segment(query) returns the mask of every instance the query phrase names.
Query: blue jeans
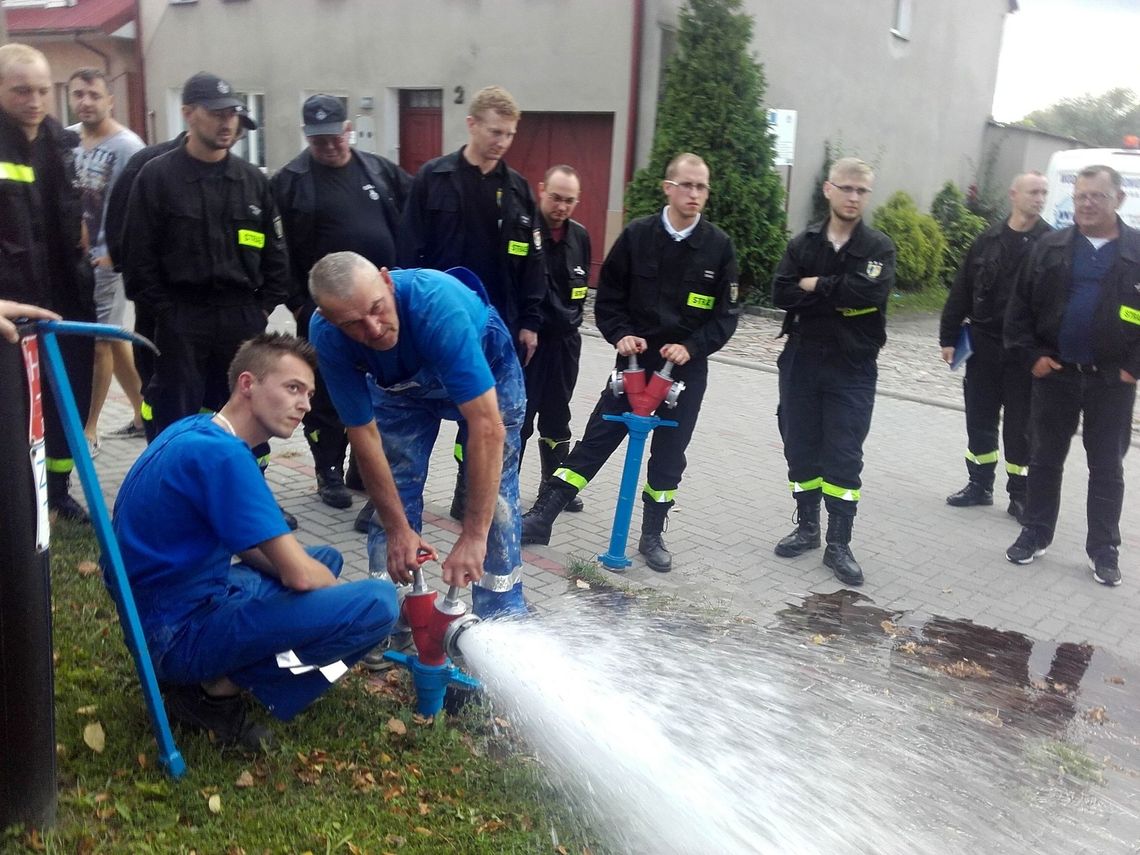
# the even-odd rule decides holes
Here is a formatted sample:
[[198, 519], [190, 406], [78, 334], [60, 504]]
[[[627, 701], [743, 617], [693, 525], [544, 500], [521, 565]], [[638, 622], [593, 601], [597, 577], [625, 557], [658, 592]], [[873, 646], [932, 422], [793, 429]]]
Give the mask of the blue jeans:
[[[208, 682], [224, 676], [251, 692], [279, 719], [289, 720], [332, 686], [335, 679], [390, 633], [398, 614], [395, 587], [390, 581], [368, 579], [305, 592], [289, 590], [276, 579], [241, 563], [232, 566], [226, 596], [203, 606], [191, 615], [154, 663], [160, 681], [185, 684]], [[307, 552], [338, 577], [344, 562], [339, 552], [328, 546], [307, 548]]]
[[[521, 578], [521, 521], [519, 509], [518, 474], [520, 431], [525, 411], [525, 385], [511, 336], [499, 318], [492, 314], [484, 335], [484, 351], [495, 379], [498, 404], [506, 430], [499, 495], [489, 532], [483, 579], [473, 587], [474, 612], [481, 617], [525, 611]], [[458, 443], [466, 448], [467, 426], [454, 403], [446, 397], [438, 380], [424, 377], [416, 388], [394, 393], [371, 384], [372, 402], [384, 450], [409, 523], [416, 532], [422, 532], [423, 496], [430, 456], [443, 420], [459, 422]], [[368, 543], [370, 573], [374, 576], [386, 575], [386, 535], [375, 514], [371, 519]]]

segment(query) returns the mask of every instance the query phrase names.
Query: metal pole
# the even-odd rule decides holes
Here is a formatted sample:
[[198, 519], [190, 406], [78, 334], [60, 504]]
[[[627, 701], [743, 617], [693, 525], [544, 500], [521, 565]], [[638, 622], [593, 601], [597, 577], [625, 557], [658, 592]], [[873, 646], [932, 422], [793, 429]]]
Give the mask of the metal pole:
[[39, 527], [41, 507], [46, 515], [46, 483], [37, 496], [37, 478], [30, 451], [29, 430], [32, 407], [37, 411], [38, 431], [42, 443], [42, 415], [31, 395], [39, 396], [38, 380], [30, 391], [20, 346], [0, 342], [0, 469], [6, 481], [0, 492], [0, 607], [0, 828], [17, 823], [38, 827], [53, 825], [57, 807], [51, 612], [50, 607], [50, 554], [45, 531]]

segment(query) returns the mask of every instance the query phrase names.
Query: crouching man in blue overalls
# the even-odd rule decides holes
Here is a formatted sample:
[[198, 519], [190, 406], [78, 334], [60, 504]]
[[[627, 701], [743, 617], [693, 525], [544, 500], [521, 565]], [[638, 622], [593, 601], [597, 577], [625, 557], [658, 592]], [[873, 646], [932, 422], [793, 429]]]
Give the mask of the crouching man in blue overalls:
[[432, 549], [421, 539], [423, 495], [430, 457], [442, 420], [458, 421], [467, 475], [467, 503], [460, 536], [442, 565], [443, 582], [450, 585], [472, 583], [473, 613], [482, 617], [526, 612], [522, 591], [518, 467], [520, 430], [525, 410], [524, 380], [512, 337], [475, 276], [459, 268], [454, 275], [428, 269], [386, 270], [349, 251], [328, 254], [311, 269], [308, 287], [320, 310], [311, 321], [310, 340], [317, 349], [321, 374], [348, 435], [367, 491], [376, 509], [369, 532], [370, 571], [377, 575], [386, 570], [396, 582], [410, 583], [420, 549]]
[[126, 476], [115, 503], [113, 524], [168, 714], [177, 725], [213, 732], [217, 743], [257, 749], [270, 734], [266, 727], [247, 722], [240, 690], [249, 690], [278, 718], [287, 721], [321, 695], [360, 658], [389, 634], [397, 618], [397, 591], [390, 581], [371, 579], [337, 585], [343, 562], [340, 553], [330, 547], [302, 548], [288, 528], [250, 449], [272, 437], [288, 438], [302, 421], [314, 390], [315, 351], [306, 341], [280, 334], [262, 334], [242, 344], [229, 369], [230, 399], [217, 413], [186, 417], [167, 428], [142, 454]]

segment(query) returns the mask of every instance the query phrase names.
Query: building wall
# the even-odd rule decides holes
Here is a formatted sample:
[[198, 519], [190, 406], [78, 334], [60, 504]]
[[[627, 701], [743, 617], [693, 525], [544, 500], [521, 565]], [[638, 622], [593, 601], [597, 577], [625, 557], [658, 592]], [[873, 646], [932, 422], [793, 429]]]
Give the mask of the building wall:
[[983, 138], [982, 158], [986, 180], [984, 190], [994, 197], [1004, 197], [1006, 190], [1017, 175], [1027, 171], [1036, 171], [1044, 173], [1052, 154], [1057, 151], [1089, 147], [1085, 144], [1072, 138], [1046, 133], [1033, 129], [991, 122], [986, 125]]
[[[265, 93], [266, 165], [274, 170], [296, 155], [302, 146], [299, 109], [306, 95], [319, 91], [348, 96], [350, 116], [360, 113], [361, 97], [373, 97], [378, 152], [397, 161], [399, 88], [438, 88], [443, 90], [443, 151], [452, 151], [466, 140], [465, 120], [471, 96], [482, 86], [494, 83], [505, 86], [521, 104], [525, 125], [527, 111], [569, 111], [614, 114], [614, 140], [610, 187], [586, 190], [605, 194], [620, 208], [628, 105], [630, 5], [609, 0], [396, 0], [358, 2], [317, 0], [251, 0], [170, 6], [167, 0], [140, 0], [147, 68], [148, 100], [155, 115], [157, 137], [169, 137], [172, 123], [167, 114], [168, 91], [202, 68], [220, 74], [241, 91]], [[463, 91], [463, 103], [456, 103], [458, 87]]]
[[[907, 190], [924, 209], [947, 179], [965, 187], [974, 180], [980, 157], [983, 130], [991, 109], [1004, 17], [1010, 7], [1009, 0], [955, 0], [951, 2], [914, 2], [909, 40], [892, 34], [897, 0], [745, 0], [745, 9], [754, 16], [753, 51], [763, 65], [767, 83], [766, 107], [797, 110], [796, 160], [790, 177], [789, 226], [797, 230], [806, 224], [823, 159], [824, 140], [841, 145], [842, 153], [861, 156], [877, 167], [875, 205], [884, 202], [895, 190]], [[662, 31], [676, 26], [680, 0], [648, 0], [645, 40], [647, 64], [642, 83], [642, 100], [646, 105], [656, 103]], [[650, 145], [652, 124], [639, 126], [639, 162], [645, 162]]]

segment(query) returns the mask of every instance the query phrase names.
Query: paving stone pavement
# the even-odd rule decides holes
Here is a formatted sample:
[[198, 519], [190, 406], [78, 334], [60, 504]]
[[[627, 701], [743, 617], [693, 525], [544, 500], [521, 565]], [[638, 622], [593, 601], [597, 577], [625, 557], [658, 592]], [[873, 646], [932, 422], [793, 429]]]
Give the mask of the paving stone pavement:
[[[1140, 466], [1135, 452], [1125, 459], [1126, 496], [1121, 554], [1124, 585], [1111, 590], [1094, 582], [1084, 560], [1086, 467], [1079, 439], [1069, 456], [1058, 534], [1049, 553], [1025, 568], [1007, 563], [1003, 552], [1019, 533], [999, 493], [992, 508], [952, 509], [943, 499], [965, 483], [960, 378], [943, 367], [934, 348], [936, 320], [928, 317], [895, 322], [880, 360], [880, 392], [865, 455], [863, 496], [852, 546], [868, 577], [861, 593], [881, 608], [964, 619], [1022, 633], [1038, 641], [1087, 641], [1133, 659], [1140, 659], [1140, 636], [1134, 625], [1140, 606], [1140, 523], [1135, 496], [1140, 486]], [[775, 557], [771, 546], [792, 528], [793, 503], [786, 488], [786, 470], [776, 424], [777, 383], [774, 368], [777, 324], [769, 318], [745, 316], [736, 337], [711, 366], [708, 392], [688, 456], [688, 467], [666, 535], [676, 568], [669, 574], [653, 573], [635, 553], [641, 507], [635, 509], [629, 549], [634, 565], [622, 574], [611, 574], [619, 584], [662, 592], [687, 603], [768, 624], [786, 603], [798, 603], [810, 592], [830, 592], [842, 587], [822, 565], [822, 550], [792, 560]], [[578, 592], [565, 571], [573, 559], [589, 559], [607, 547], [624, 452], [624, 445], [583, 493], [584, 512], [560, 516], [550, 545], [524, 551], [526, 594], [539, 610], [564, 608]], [[288, 441], [276, 441], [268, 477], [280, 502], [302, 522], [298, 534], [304, 543], [330, 543], [346, 554], [345, 578], [361, 578], [368, 571], [364, 537], [351, 530], [357, 509], [334, 511], [319, 501], [309, 451], [299, 433]], [[446, 516], [455, 477], [448, 442], [439, 442], [433, 456], [425, 494], [425, 536], [444, 553], [455, 540], [460, 525]], [[612, 366], [613, 350], [587, 324], [578, 389], [572, 404], [574, 429], [580, 431]], [[142, 446], [141, 440], [106, 440], [95, 464], [108, 502]], [[525, 510], [533, 501], [539, 481], [537, 454], [526, 457], [520, 486]], [[125, 423], [129, 411], [116, 386], [102, 423], [108, 431]], [[291, 319], [280, 309], [273, 325], [288, 330]]]

